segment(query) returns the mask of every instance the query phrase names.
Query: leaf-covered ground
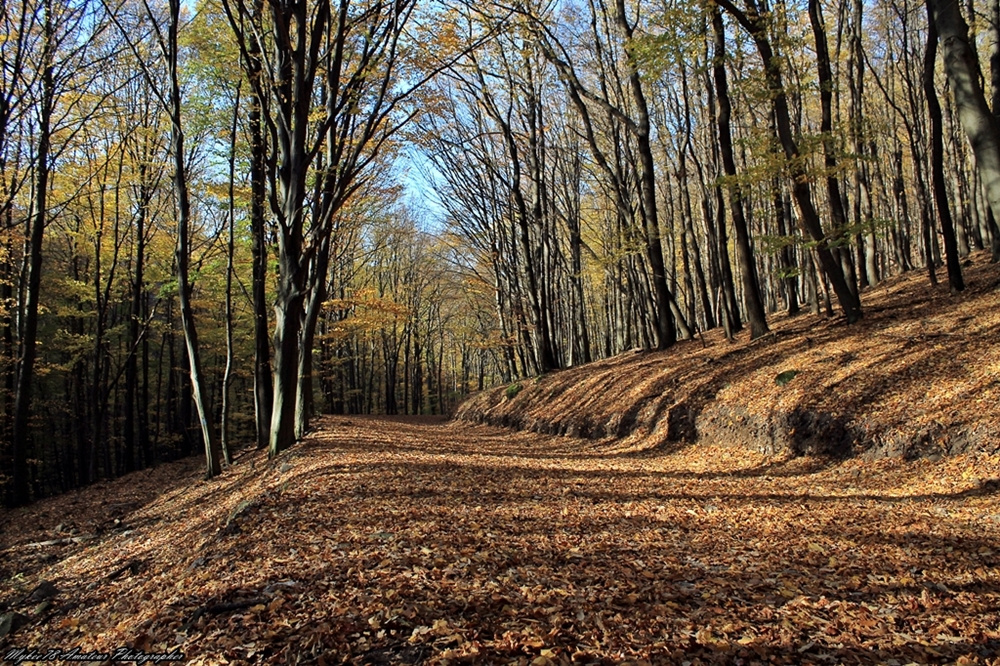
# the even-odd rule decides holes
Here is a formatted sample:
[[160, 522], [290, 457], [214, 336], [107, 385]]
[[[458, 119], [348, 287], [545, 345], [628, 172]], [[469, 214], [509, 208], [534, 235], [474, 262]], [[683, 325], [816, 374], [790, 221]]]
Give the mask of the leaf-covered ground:
[[[195, 461], [174, 464], [3, 514], [1, 612], [16, 610], [30, 619], [0, 645], [108, 650], [130, 645], [152, 652], [179, 648], [192, 664], [482, 663], [831, 664], [1000, 664], [1000, 457], [981, 454], [930, 460], [835, 461], [816, 457], [770, 458], [743, 449], [704, 445], [664, 449], [648, 442], [588, 441], [420, 419], [328, 417], [309, 440], [273, 461], [248, 453], [217, 481], [198, 481]], [[37, 589], [43, 579], [55, 585], [55, 597]]]

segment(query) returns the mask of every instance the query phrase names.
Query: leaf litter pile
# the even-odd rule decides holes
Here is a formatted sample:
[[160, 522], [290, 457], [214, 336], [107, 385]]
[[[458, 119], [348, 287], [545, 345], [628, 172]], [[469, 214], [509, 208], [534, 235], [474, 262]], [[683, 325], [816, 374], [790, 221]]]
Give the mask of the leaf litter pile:
[[124, 645], [156, 653], [179, 649], [191, 664], [593, 664], [630, 663], [751, 664], [929, 663], [1000, 664], [1000, 457], [983, 453], [920, 461], [769, 457], [740, 448], [701, 444], [670, 449], [619, 440], [587, 441], [415, 418], [325, 417], [312, 437], [273, 461], [252, 452], [212, 483], [200, 481], [194, 460], [167, 465], [3, 514], [1, 613], [17, 613], [23, 625], [1, 640], [3, 653], [14, 646], [111, 651]]

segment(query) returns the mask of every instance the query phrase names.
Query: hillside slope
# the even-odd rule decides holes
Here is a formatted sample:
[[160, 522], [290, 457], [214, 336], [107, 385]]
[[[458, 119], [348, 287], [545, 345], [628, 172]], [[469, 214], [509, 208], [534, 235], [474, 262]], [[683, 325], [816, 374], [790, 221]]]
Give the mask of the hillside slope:
[[480, 393], [463, 403], [457, 414], [459, 419], [545, 433], [592, 438], [650, 438], [662, 444], [705, 441], [743, 445], [764, 452], [931, 456], [974, 450], [995, 451], [1000, 447], [1000, 294], [1000, 268], [980, 257], [966, 268], [968, 290], [951, 296], [945, 283], [931, 288], [925, 274], [916, 272], [889, 280], [863, 293], [864, 320], [848, 327], [842, 319], [803, 314], [793, 318], [772, 315], [770, 335], [750, 343], [745, 332], [729, 343], [718, 330], [663, 352], [633, 352]]

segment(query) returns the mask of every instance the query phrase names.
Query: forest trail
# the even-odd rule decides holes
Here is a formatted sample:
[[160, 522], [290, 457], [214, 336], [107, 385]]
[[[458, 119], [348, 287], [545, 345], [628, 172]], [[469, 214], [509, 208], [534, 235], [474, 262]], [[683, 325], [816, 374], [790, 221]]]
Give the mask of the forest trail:
[[[30, 616], [29, 624], [0, 642], [2, 653], [14, 646], [111, 650], [119, 646], [184, 653], [188, 663], [433, 663], [722, 663], [995, 663], [1000, 649], [1000, 457], [964, 455], [937, 461], [836, 461], [820, 458], [770, 458], [738, 448], [703, 445], [663, 449], [617, 440], [585, 441], [422, 418], [323, 417], [308, 440], [273, 461], [249, 452], [218, 480], [196, 481], [197, 461], [175, 463], [3, 514], [1, 612], [13, 609]], [[25, 599], [43, 579], [60, 591], [41, 612]], [[97, 535], [80, 543], [25, 547], [74, 532]]]

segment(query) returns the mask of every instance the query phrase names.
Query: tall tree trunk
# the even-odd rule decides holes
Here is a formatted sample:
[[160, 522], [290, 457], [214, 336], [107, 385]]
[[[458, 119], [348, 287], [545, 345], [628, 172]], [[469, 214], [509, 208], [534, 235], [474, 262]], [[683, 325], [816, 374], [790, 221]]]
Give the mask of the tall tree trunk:
[[[19, 353], [14, 340], [14, 317], [8, 312], [2, 319], [0, 331], [0, 374], [2, 374], [2, 390], [0, 390], [0, 438], [8, 442], [12, 441], [13, 409], [12, 401], [15, 393], [17, 362]], [[14, 265], [12, 259], [13, 249], [12, 234], [6, 234], [4, 245], [0, 250], [0, 303], [14, 303], [13, 277]], [[9, 229], [14, 227], [11, 218], [12, 210], [8, 208], [4, 221]], [[83, 361], [79, 360], [75, 366], [79, 366]], [[8, 496], [4, 501], [10, 501]]]
[[536, 322], [540, 364], [542, 373], [560, 367], [557, 350], [554, 343], [551, 306], [547, 291], [548, 273], [547, 257], [550, 253], [545, 228], [547, 217], [545, 209], [547, 195], [545, 186], [543, 121], [541, 101], [535, 93], [534, 84], [530, 79], [534, 70], [526, 59], [525, 68], [528, 72], [531, 89], [525, 102], [527, 107], [528, 143], [527, 158], [531, 188], [530, 222], [539, 230], [541, 238], [539, 252], [532, 252], [528, 240], [527, 218], [522, 218], [521, 231], [522, 250], [526, 253], [525, 261], [529, 270], [529, 287], [536, 293], [532, 301], [532, 307], [537, 310]]
[[300, 329], [304, 286], [297, 277], [299, 270], [296, 262], [286, 255], [288, 250], [282, 249], [283, 260], [279, 262], [279, 270], [283, 275], [279, 277], [275, 309], [273, 410], [270, 429], [269, 452], [272, 457], [292, 446], [295, 441], [295, 408], [298, 383], [299, 351], [298, 338]]
[[232, 287], [234, 268], [235, 236], [235, 170], [236, 148], [241, 88], [237, 85], [234, 105], [230, 139], [229, 165], [227, 257], [225, 287], [225, 306], [226, 363], [222, 385], [221, 432], [221, 451], [226, 465], [231, 465], [230, 416], [231, 408], [230, 397], [233, 378], [234, 351], [233, 344], [233, 314]]
[[102, 381], [108, 361], [105, 346], [106, 312], [102, 295], [100, 279], [103, 272], [102, 264], [103, 250], [103, 222], [96, 228], [94, 247], [93, 290], [94, 308], [96, 312], [93, 334], [93, 356], [92, 379], [90, 390], [91, 410], [92, 421], [91, 425], [90, 460], [91, 466], [88, 472], [88, 482], [94, 482], [98, 477], [98, 462], [102, 447], [107, 447], [107, 440], [104, 436], [106, 398]]
[[[991, 105], [993, 114], [1000, 125], [1000, 0], [989, 0], [991, 33], [993, 38], [993, 42], [990, 57]], [[988, 206], [986, 212], [986, 224], [991, 242], [991, 262], [1000, 262], [1000, 229], [998, 229], [997, 218], [993, 215], [992, 207]]]
[[41, 59], [43, 68], [41, 76], [42, 92], [38, 107], [37, 146], [35, 157], [34, 205], [29, 218], [26, 247], [27, 277], [21, 314], [23, 324], [22, 328], [13, 409], [13, 421], [11, 433], [12, 457], [11, 506], [27, 504], [30, 498], [29, 485], [28, 452], [30, 441], [29, 424], [37, 354], [38, 317], [43, 257], [42, 247], [48, 212], [47, 203], [50, 169], [51, 125], [55, 94], [54, 71], [54, 20], [51, 0], [44, 2], [44, 21]]
[[303, 319], [299, 334], [300, 338], [298, 356], [298, 382], [296, 394], [295, 417], [296, 438], [301, 439], [307, 433], [314, 408], [313, 403], [313, 373], [312, 352], [315, 342], [315, 334], [322, 303], [326, 300], [330, 250], [330, 236], [326, 235], [318, 252], [313, 255], [309, 279], [309, 288], [303, 311]]
[[800, 310], [798, 295], [798, 278], [794, 261], [793, 245], [794, 237], [788, 234], [788, 219], [791, 209], [791, 205], [784, 194], [777, 179], [774, 180], [772, 195], [778, 234], [783, 239], [780, 251], [780, 260], [786, 299], [787, 315], [792, 316], [797, 315]]
[[969, 140], [976, 159], [976, 164], [985, 186], [988, 201], [995, 220], [1000, 220], [1000, 125], [987, 104], [982, 86], [979, 65], [969, 41], [968, 27], [956, 0], [927, 0], [927, 6], [938, 33], [941, 44], [946, 72], [954, 98], [959, 118]]
[[712, 72], [706, 68], [704, 82], [707, 99], [707, 127], [705, 131], [709, 148], [709, 174], [715, 182], [708, 186], [703, 173], [699, 173], [703, 190], [703, 205], [706, 227], [708, 231], [711, 288], [716, 295], [717, 319], [723, 326], [727, 339], [732, 339], [734, 331], [742, 327], [735, 297], [735, 290], [729, 256], [724, 196], [720, 178], [721, 160], [718, 140], [715, 134], [718, 130], [718, 106], [714, 81], [714, 56], [715, 40], [708, 39], [708, 21], [703, 17], [700, 30], [704, 40], [704, 58], [706, 63], [713, 62]]
[[933, 15], [932, 0], [927, 0], [928, 27], [924, 66], [924, 91], [927, 98], [928, 110], [931, 123], [931, 159], [932, 181], [936, 207], [944, 241], [947, 269], [950, 289], [953, 293], [964, 290], [964, 283], [962, 275], [955, 232], [944, 173], [944, 156], [942, 111], [938, 100], [934, 82], [938, 36]]
[[[149, 467], [155, 465], [158, 461], [157, 452], [154, 441], [150, 433], [149, 411], [150, 405], [150, 381], [149, 377], [150, 359], [149, 333], [148, 329], [141, 337], [140, 347], [142, 356], [141, 375], [137, 404], [137, 421], [138, 437], [143, 457], [143, 467]], [[140, 312], [141, 316], [148, 316], [149, 307], [147, 301], [148, 295], [145, 289], [142, 294], [144, 303]]]
[[849, 36], [848, 83], [850, 94], [849, 131], [857, 165], [854, 181], [854, 219], [856, 227], [864, 230], [864, 235], [859, 231], [857, 235], [858, 243], [858, 264], [863, 276], [860, 286], [876, 285], [880, 279], [877, 261], [877, 250], [875, 228], [872, 212], [872, 197], [869, 166], [866, 161], [866, 144], [864, 134], [864, 85], [865, 69], [863, 37], [864, 0], [853, 0], [851, 32]]
[[[89, 464], [89, 444], [85, 427], [76, 427], [76, 434], [76, 486], [83, 486], [88, 482], [90, 465]], [[81, 359], [74, 367], [72, 375], [74, 387], [73, 398], [74, 412], [82, 417], [81, 421], [86, 419], [88, 405], [85, 394], [86, 376], [86, 363]], [[76, 333], [82, 335], [83, 331], [82, 321], [78, 317]]]
[[[267, 287], [268, 259], [266, 236], [266, 157], [267, 147], [264, 133], [262, 114], [263, 110], [261, 49], [255, 28], [248, 31], [247, 57], [244, 66], [251, 81], [250, 90], [249, 132], [250, 138], [250, 174], [251, 194], [250, 217], [252, 265], [252, 291], [254, 330], [254, 398], [257, 449], [267, 448], [269, 441], [273, 399], [273, 382], [271, 362], [271, 342], [268, 318]], [[260, 25], [263, 10], [262, 0], [254, 0], [250, 20], [256, 28]]]
[[571, 204], [567, 211], [566, 219], [569, 233], [570, 249], [570, 279], [573, 296], [573, 327], [576, 344], [573, 349], [579, 348], [579, 355], [574, 351], [571, 364], [589, 363], [592, 359], [590, 332], [587, 322], [586, 311], [586, 303], [583, 278], [582, 247], [579, 195], [581, 175], [581, 164], [579, 151], [572, 150], [569, 178], [573, 188], [566, 187], [567, 202]]
[[[138, 411], [137, 402], [141, 403], [143, 398], [140, 394], [138, 366], [139, 355], [145, 335], [140, 340], [140, 325], [144, 312], [144, 278], [147, 213], [150, 195], [147, 179], [148, 164], [142, 162], [138, 165], [139, 191], [138, 209], [135, 221], [135, 260], [128, 330], [128, 353], [125, 361], [124, 430], [124, 472], [131, 472], [135, 467], [136, 416]], [[138, 429], [140, 447], [142, 448], [144, 465], [150, 464], [147, 459], [148, 442], [143, 440], [143, 435], [149, 435], [140, 424]]]
[[731, 117], [732, 112], [725, 61], [726, 55], [725, 28], [720, 8], [715, 4], [712, 18], [715, 41], [713, 69], [719, 107], [718, 118], [718, 138], [724, 171], [730, 182], [728, 188], [731, 214], [736, 235], [737, 258], [739, 263], [744, 295], [744, 305], [750, 327], [751, 339], [757, 339], [769, 331], [751, 246], [748, 227], [744, 214], [742, 189], [736, 180], [736, 166], [732, 140]]
[[423, 395], [423, 354], [420, 342], [420, 332], [418, 327], [414, 332], [413, 343], [413, 364], [412, 401], [414, 410], [414, 414], [424, 414]]
[[171, 149], [174, 165], [174, 184], [178, 206], [176, 259], [178, 283], [178, 296], [182, 325], [189, 364], [192, 395], [198, 415], [206, 457], [206, 476], [210, 478], [221, 472], [221, 458], [218, 440], [211, 422], [211, 411], [206, 393], [198, 339], [191, 302], [191, 287], [189, 279], [190, 244], [190, 203], [185, 160], [184, 136], [181, 123], [182, 118], [178, 64], [178, 48], [177, 35], [180, 17], [180, 0], [169, 0], [170, 20], [168, 28], [168, 64], [170, 80], [170, 91]]
[[253, 103], [250, 119], [252, 148], [251, 161], [251, 212], [250, 217], [251, 233], [253, 318], [254, 324], [254, 389], [257, 448], [262, 449], [268, 446], [273, 403], [273, 382], [271, 362], [271, 344], [267, 297], [268, 255], [266, 240], [265, 200], [264, 142], [261, 124], [259, 102]]
[[[837, 166], [836, 147], [833, 135], [832, 108], [834, 82], [831, 67], [825, 27], [819, 0], [809, 0], [808, 11], [814, 35], [821, 102], [821, 124], [820, 128], [824, 152], [824, 164], [826, 171], [826, 184], [833, 226], [831, 237], [839, 244], [846, 240], [847, 217], [843, 202], [839, 179], [836, 175]], [[840, 257], [847, 286], [856, 301], [858, 299], [858, 286], [851, 253], [849, 247], [841, 245], [837, 249], [837, 253]]]

